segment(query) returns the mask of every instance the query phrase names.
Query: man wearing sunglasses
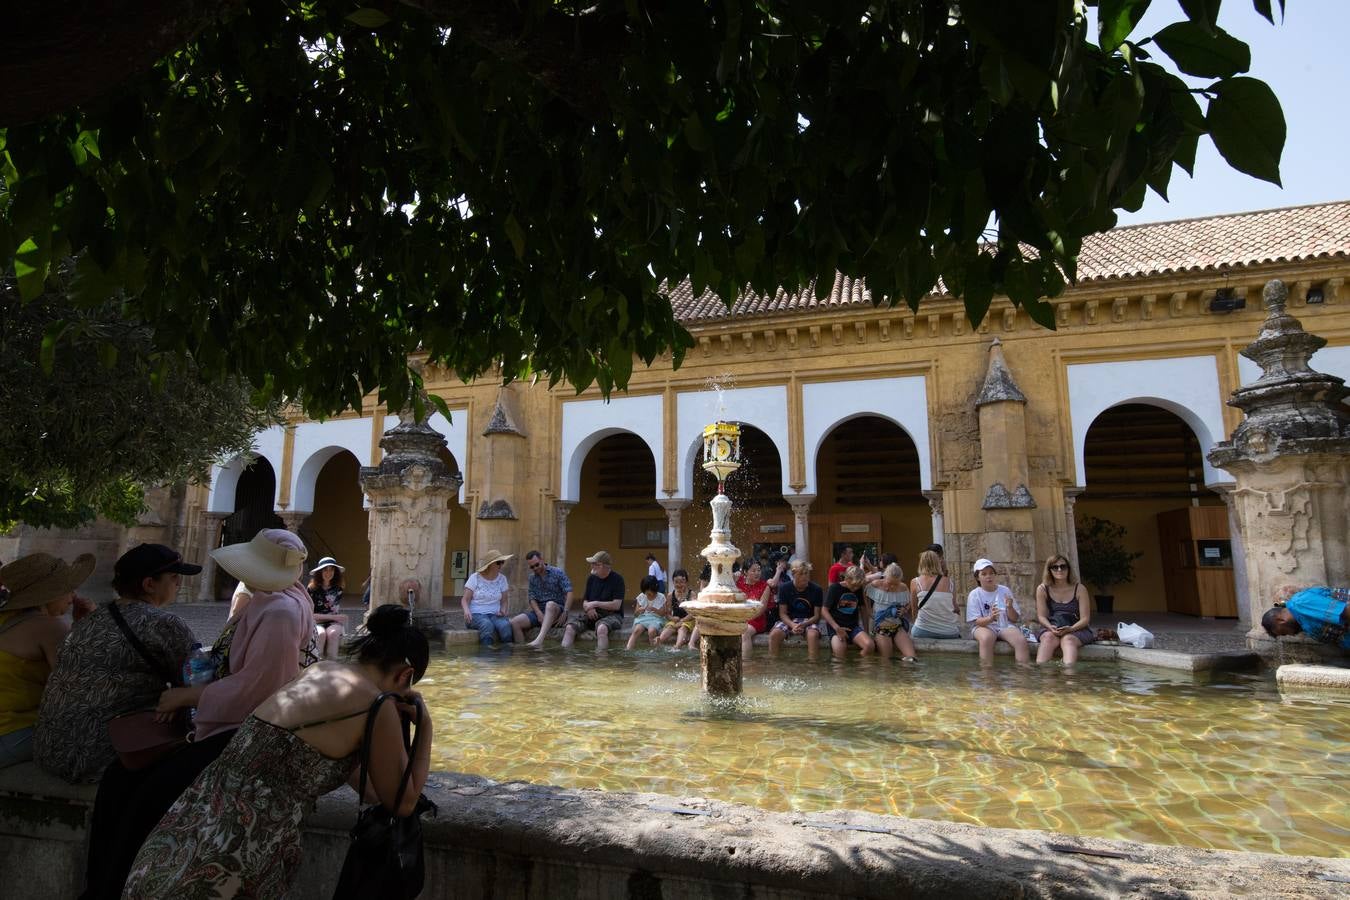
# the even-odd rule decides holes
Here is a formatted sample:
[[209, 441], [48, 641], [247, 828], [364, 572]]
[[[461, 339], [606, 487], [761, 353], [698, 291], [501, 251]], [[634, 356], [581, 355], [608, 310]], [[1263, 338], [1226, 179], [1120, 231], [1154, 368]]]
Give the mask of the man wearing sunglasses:
[[552, 628], [567, 621], [567, 612], [573, 601], [573, 588], [563, 569], [545, 564], [539, 550], [530, 550], [525, 559], [529, 574], [527, 590], [530, 609], [517, 615], [510, 620], [516, 643], [524, 643], [525, 633], [539, 627], [538, 637], [528, 645], [539, 649]]

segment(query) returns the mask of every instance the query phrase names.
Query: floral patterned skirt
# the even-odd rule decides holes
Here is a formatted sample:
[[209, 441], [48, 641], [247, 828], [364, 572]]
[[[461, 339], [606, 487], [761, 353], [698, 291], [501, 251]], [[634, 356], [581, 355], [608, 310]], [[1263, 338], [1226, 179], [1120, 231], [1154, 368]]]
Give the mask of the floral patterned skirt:
[[206, 900], [210, 898], [283, 898], [301, 856], [300, 823], [317, 798], [343, 784], [356, 763], [357, 755], [338, 760], [326, 757], [287, 730], [251, 716], [240, 728], [220, 757], [206, 769], [162, 818], [137, 855], [124, 890], [123, 898], [180, 898], [184, 900]]

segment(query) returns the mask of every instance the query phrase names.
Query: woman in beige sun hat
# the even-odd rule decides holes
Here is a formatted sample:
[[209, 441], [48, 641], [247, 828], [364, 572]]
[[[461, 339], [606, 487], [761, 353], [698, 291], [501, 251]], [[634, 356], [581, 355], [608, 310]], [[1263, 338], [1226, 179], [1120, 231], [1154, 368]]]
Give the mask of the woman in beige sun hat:
[[0, 666], [0, 769], [32, 758], [32, 740], [43, 690], [56, 660], [57, 650], [71, 628], [64, 616], [74, 601], [74, 590], [89, 577], [96, 559], [88, 553], [70, 563], [45, 553], [35, 553], [23, 557], [0, 569]]
[[513, 641], [513, 631], [506, 613], [510, 585], [502, 571], [503, 564], [513, 558], [513, 554], [506, 554], [494, 549], [481, 557], [478, 569], [467, 579], [461, 603], [465, 619], [465, 628], [478, 630], [480, 645], [492, 646], [495, 638], [498, 643], [508, 643]]

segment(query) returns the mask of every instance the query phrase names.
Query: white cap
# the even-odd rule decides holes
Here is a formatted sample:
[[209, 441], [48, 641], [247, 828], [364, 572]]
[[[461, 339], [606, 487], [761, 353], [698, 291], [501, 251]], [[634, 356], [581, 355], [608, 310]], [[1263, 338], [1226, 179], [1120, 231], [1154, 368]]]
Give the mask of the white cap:
[[995, 568], [994, 563], [985, 558], [980, 558], [975, 561], [973, 568], [973, 572], [977, 575], [985, 569], [988, 568]]

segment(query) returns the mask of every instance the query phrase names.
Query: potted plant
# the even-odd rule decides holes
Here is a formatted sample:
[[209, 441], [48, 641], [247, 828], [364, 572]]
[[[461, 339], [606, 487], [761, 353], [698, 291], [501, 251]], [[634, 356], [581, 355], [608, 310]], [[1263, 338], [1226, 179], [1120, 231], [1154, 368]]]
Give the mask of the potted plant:
[[1109, 593], [1114, 586], [1133, 582], [1133, 562], [1144, 555], [1139, 552], [1131, 553], [1124, 548], [1125, 527], [1110, 520], [1087, 516], [1077, 523], [1076, 532], [1079, 563], [1082, 580], [1097, 590], [1094, 599], [1097, 612], [1108, 613], [1113, 611], [1114, 594]]

